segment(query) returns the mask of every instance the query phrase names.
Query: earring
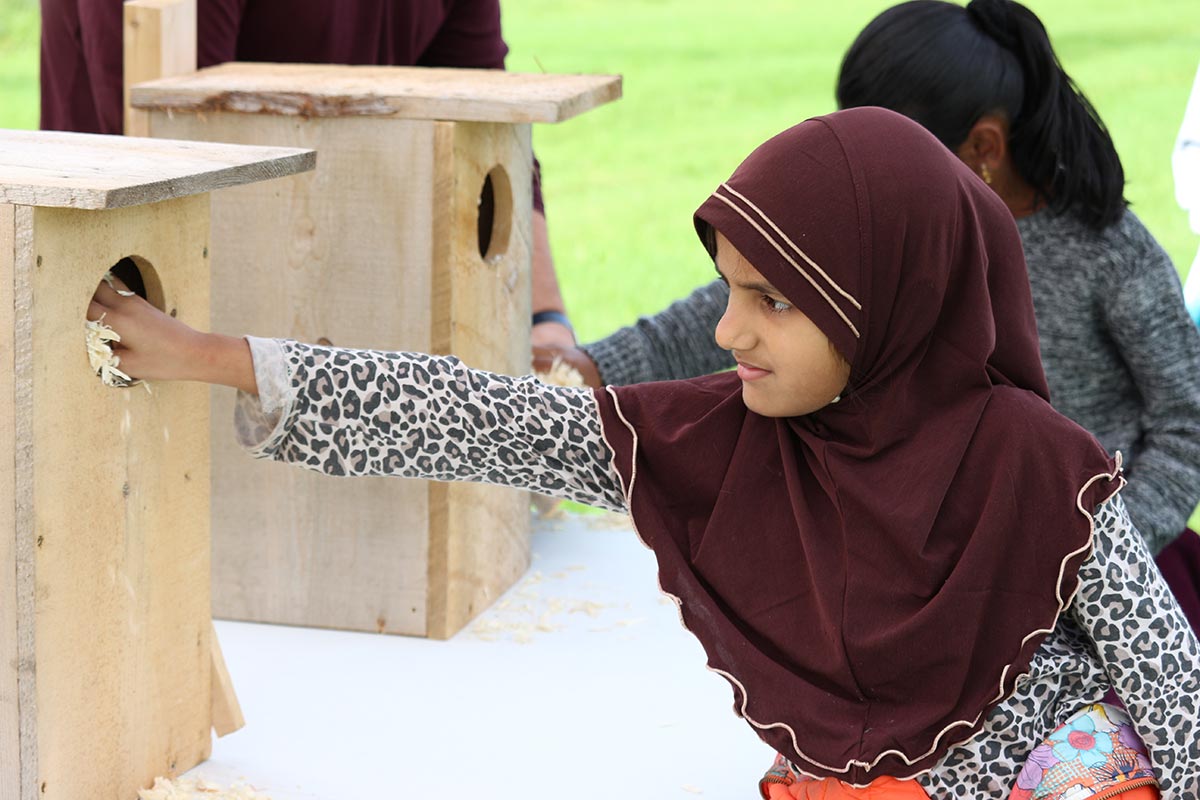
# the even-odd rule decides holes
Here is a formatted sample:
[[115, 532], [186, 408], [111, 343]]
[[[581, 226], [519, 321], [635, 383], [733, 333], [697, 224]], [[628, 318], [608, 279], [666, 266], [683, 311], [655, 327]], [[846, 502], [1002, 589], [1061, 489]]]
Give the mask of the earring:
[[980, 171], [980, 175], [983, 180], [989, 187], [992, 183], [992, 177], [990, 171], [986, 163], [981, 165]]

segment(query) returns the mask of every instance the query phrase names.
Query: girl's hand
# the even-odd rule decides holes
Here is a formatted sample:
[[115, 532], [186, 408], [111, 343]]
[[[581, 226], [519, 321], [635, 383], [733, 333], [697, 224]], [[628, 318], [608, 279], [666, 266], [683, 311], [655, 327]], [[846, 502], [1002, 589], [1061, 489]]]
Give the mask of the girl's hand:
[[150, 381], [191, 380], [231, 386], [256, 394], [253, 363], [248, 344], [244, 339], [200, 332], [161, 311], [137, 295], [125, 296], [127, 288], [119, 279], [113, 278], [113, 286], [101, 280], [89, 306], [87, 317], [92, 321], [102, 320], [120, 335], [121, 341], [112, 343], [114, 353], [120, 356], [120, 369], [133, 378]]

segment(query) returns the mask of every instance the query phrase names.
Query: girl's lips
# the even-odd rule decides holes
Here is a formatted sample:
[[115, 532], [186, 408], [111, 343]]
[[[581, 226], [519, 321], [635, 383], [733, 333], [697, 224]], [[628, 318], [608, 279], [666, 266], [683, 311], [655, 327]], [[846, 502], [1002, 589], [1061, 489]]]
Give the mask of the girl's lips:
[[770, 371], [751, 365], [740, 362], [738, 362], [737, 371], [738, 377], [742, 380], [748, 382], [763, 378], [771, 374]]

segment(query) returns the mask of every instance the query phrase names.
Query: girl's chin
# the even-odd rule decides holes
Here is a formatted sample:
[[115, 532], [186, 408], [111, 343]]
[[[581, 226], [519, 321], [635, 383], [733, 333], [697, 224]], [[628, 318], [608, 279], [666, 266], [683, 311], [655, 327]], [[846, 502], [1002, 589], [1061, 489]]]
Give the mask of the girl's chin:
[[775, 397], [763, 387], [756, 384], [743, 382], [743, 401], [747, 409], [761, 416], [775, 418], [787, 418], [807, 415], [821, 409], [827, 404], [806, 403], [799, 402], [793, 397], [781, 398]]

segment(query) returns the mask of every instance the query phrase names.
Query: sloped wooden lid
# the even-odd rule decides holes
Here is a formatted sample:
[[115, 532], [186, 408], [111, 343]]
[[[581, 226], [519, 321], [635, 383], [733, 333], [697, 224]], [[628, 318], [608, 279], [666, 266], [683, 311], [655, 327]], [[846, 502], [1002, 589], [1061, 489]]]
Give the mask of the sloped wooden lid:
[[559, 122], [621, 97], [621, 76], [601, 75], [524, 74], [495, 70], [405, 67], [243, 63], [235, 62], [208, 68], [190, 74], [147, 82], [133, 87], [130, 99], [134, 108], [197, 112], [220, 111], [313, 117], [388, 116], [417, 119], [512, 123]]
[[0, 203], [36, 206], [106, 209], [156, 202], [303, 172], [315, 167], [315, 151], [310, 150], [41, 131], [0, 130]]

